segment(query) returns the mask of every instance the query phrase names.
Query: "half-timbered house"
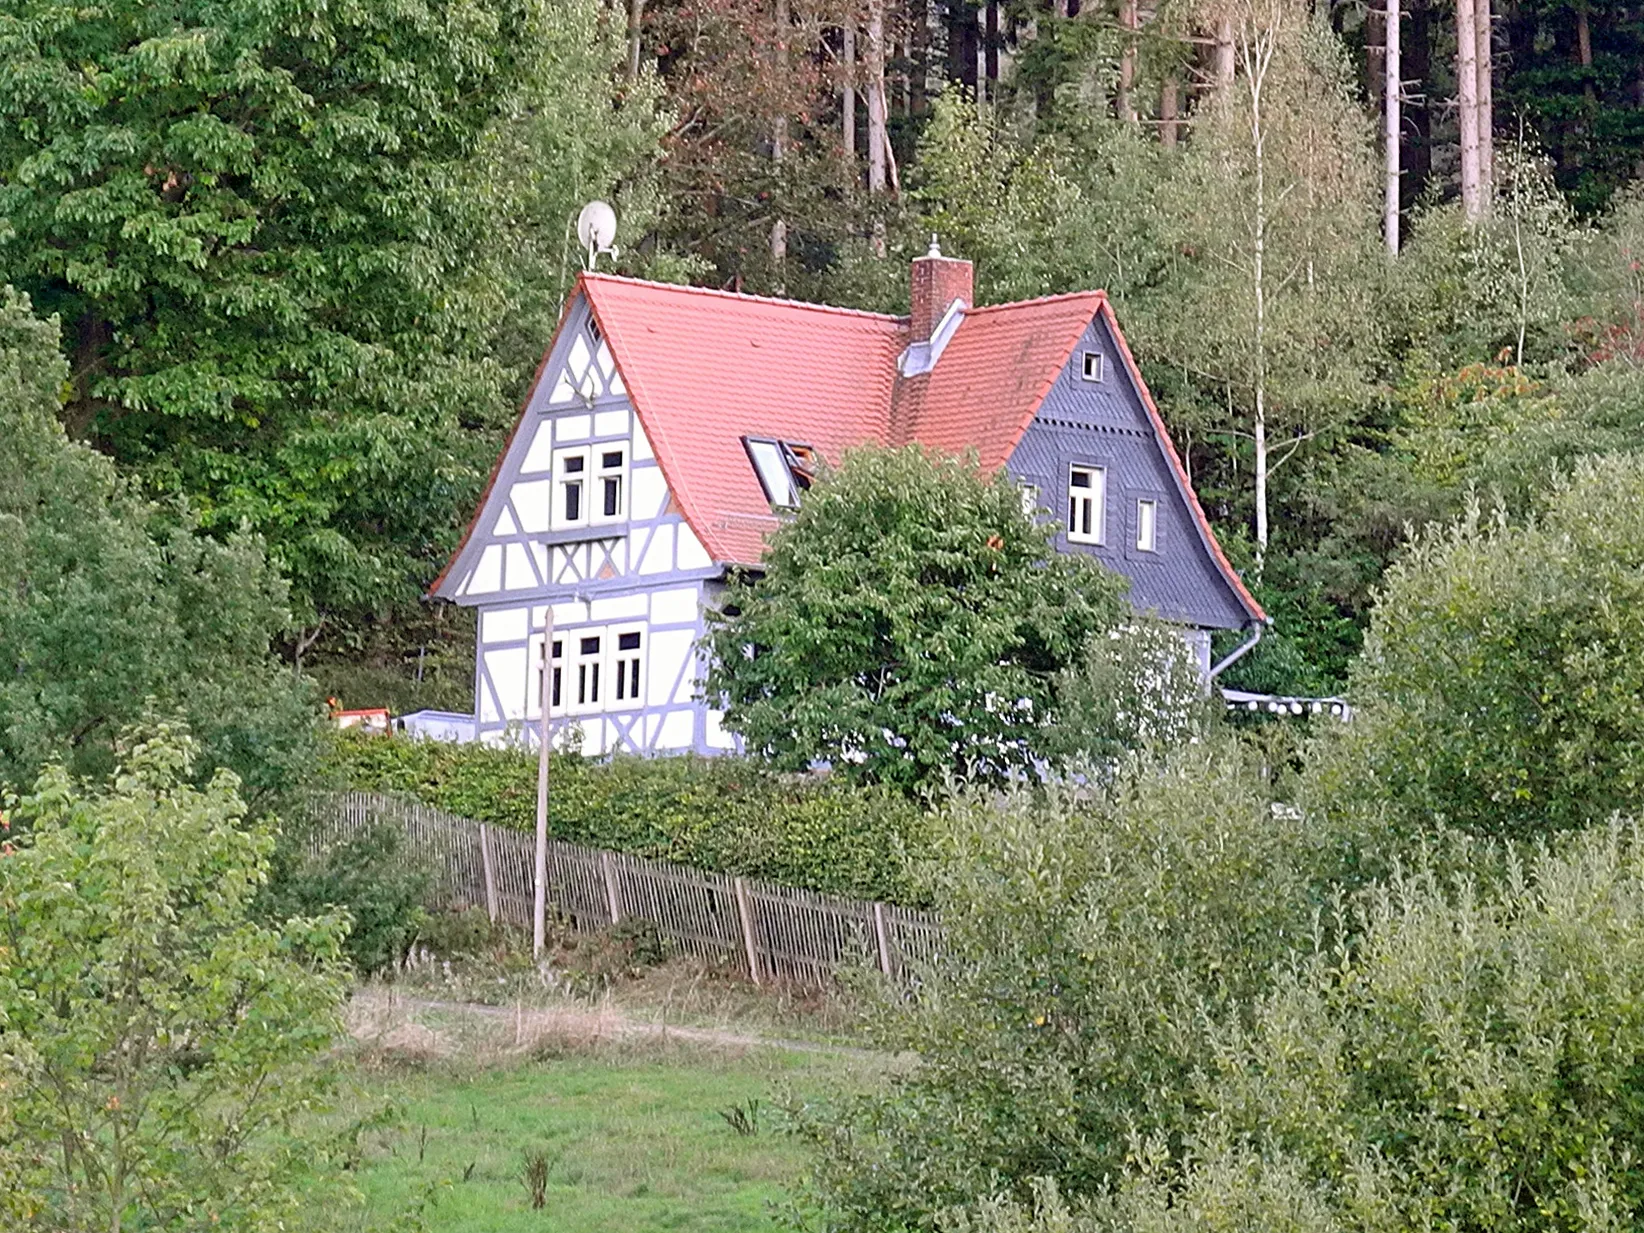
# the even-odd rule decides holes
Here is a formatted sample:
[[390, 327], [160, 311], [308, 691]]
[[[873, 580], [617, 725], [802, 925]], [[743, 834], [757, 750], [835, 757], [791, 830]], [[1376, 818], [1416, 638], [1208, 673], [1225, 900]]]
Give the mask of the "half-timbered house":
[[[1209, 676], [1211, 631], [1246, 628], [1255, 637], [1266, 619], [1215, 539], [1103, 292], [1086, 292], [973, 308], [971, 263], [932, 253], [912, 262], [911, 312], [902, 317], [593, 274], [581, 275], [466, 535], [430, 594], [478, 610], [474, 730], [482, 740], [530, 739], [538, 726], [544, 660], [549, 664], [550, 724], [555, 734], [577, 731], [584, 752], [718, 751], [735, 745], [716, 711], [696, 698], [704, 610], [715, 603], [728, 569], [759, 567], [766, 537], [798, 502], [815, 466], [865, 442], [975, 453], [984, 469], [1006, 468], [1039, 516], [1055, 520], [1058, 550], [1091, 554], [1129, 578], [1134, 606], [1180, 625]], [[551, 603], [553, 638], [545, 656], [543, 632]]]

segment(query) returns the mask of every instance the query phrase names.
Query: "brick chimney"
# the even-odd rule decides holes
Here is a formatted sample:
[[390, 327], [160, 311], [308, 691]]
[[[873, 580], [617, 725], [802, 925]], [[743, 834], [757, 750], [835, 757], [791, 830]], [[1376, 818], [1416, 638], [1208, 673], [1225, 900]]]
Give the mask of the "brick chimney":
[[910, 331], [912, 339], [917, 342], [929, 340], [949, 306], [956, 300], [962, 301], [967, 308], [973, 304], [974, 270], [971, 261], [943, 257], [933, 233], [928, 253], [911, 262]]

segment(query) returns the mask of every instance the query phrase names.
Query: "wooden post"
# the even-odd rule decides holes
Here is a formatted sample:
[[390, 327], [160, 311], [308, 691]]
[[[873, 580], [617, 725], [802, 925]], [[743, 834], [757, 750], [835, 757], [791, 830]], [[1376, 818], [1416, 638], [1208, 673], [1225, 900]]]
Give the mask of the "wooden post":
[[894, 975], [888, 939], [888, 932], [885, 914], [885, 908], [883, 903], [876, 901], [873, 904], [873, 914], [881, 971], [887, 977]]
[[552, 693], [551, 681], [553, 668], [552, 644], [553, 636], [553, 613], [551, 600], [545, 603], [544, 631], [540, 693], [539, 748], [534, 872], [533, 925], [533, 955], [540, 959], [545, 947], [545, 919], [548, 822], [550, 725], [549, 716]]
[[755, 943], [751, 907], [744, 879], [736, 876], [733, 883], [751, 981], [757, 986], [762, 983], [761, 975]]
[[479, 826], [479, 837], [487, 912], [491, 923], [496, 924], [499, 915], [498, 900], [494, 863], [488, 825], [482, 822]]
[[601, 852], [600, 859], [611, 922], [614, 926], [621, 921], [620, 899], [613, 858], [611, 852]]

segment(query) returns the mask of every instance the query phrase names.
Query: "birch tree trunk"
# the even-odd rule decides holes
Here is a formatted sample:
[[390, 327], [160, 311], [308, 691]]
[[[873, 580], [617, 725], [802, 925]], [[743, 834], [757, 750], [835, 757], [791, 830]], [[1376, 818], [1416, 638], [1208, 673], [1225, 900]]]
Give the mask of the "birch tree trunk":
[[1164, 148], [1175, 148], [1178, 142], [1179, 133], [1180, 85], [1178, 78], [1173, 75], [1165, 79], [1161, 87], [1160, 102], [1160, 142]]
[[887, 108], [885, 71], [884, 0], [868, 0], [866, 36], [866, 73], [868, 188], [871, 194], [883, 194], [887, 185]]
[[1488, 213], [1492, 204], [1494, 187], [1493, 100], [1493, 18], [1491, 0], [1476, 0], [1475, 19], [1476, 52], [1475, 59], [1477, 130], [1479, 149], [1479, 192], [1481, 213]]
[[641, 56], [641, 37], [644, 6], [644, 0], [630, 0], [628, 16], [628, 52], [627, 75], [630, 82], [638, 78]]
[[1481, 194], [1478, 120], [1477, 61], [1477, 19], [1476, 0], [1456, 0], [1458, 57], [1457, 61], [1461, 196], [1465, 218], [1471, 221], [1481, 217]]
[[1270, 471], [1267, 444], [1266, 366], [1267, 352], [1266, 321], [1266, 252], [1269, 223], [1265, 159], [1267, 134], [1264, 110], [1265, 86], [1279, 35], [1276, 25], [1265, 30], [1248, 30], [1241, 47], [1248, 99], [1253, 177], [1253, 195], [1251, 283], [1254, 310], [1251, 364], [1253, 393], [1253, 421], [1255, 512], [1258, 574], [1270, 540], [1268, 485]]
[[859, 170], [856, 164], [856, 32], [854, 18], [843, 28], [842, 51], [846, 80], [841, 93], [841, 133], [844, 155], [851, 168], [853, 182], [859, 185]]
[[1385, 153], [1384, 214], [1384, 240], [1389, 255], [1397, 257], [1400, 246], [1401, 156], [1400, 146], [1402, 131], [1401, 114], [1402, 96], [1400, 29], [1400, 0], [1386, 0], [1384, 19], [1384, 131]]
[[1125, 32], [1125, 42], [1120, 62], [1116, 101], [1116, 110], [1120, 119], [1134, 126], [1140, 120], [1133, 96], [1136, 75], [1137, 57], [1135, 34], [1139, 24], [1137, 0], [1120, 0], [1120, 23]]
[[[786, 56], [790, 19], [789, 0], [775, 0], [773, 19], [773, 34], [772, 55], [777, 81], [782, 80], [786, 72]], [[785, 154], [788, 135], [788, 116], [780, 112], [772, 118], [772, 160], [779, 173]], [[774, 263], [780, 268], [787, 255], [787, 229], [785, 219], [779, 216], [772, 223], [770, 235], [770, 251]]]

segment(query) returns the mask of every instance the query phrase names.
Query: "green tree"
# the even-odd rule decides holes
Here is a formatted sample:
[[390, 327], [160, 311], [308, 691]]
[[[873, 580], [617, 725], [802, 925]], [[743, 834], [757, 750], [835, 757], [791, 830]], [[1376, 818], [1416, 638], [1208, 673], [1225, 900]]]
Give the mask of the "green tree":
[[1319, 748], [1313, 774], [1322, 799], [1341, 812], [1384, 808], [1398, 825], [1414, 834], [1440, 825], [1520, 839], [1586, 825], [1635, 806], [1644, 783], [1644, 673], [1635, 650], [1644, 638], [1644, 457], [1629, 454], [1585, 462], [1551, 496], [1542, 515], [1525, 525], [1483, 515], [1476, 504], [1460, 521], [1421, 534], [1386, 576], [1351, 688], [1358, 715]]
[[1058, 720], [1057, 673], [1080, 660], [1091, 637], [1118, 624], [1125, 612], [1123, 581], [1087, 556], [1056, 553], [1051, 528], [1025, 516], [1020, 493], [1003, 473], [984, 478], [971, 461], [908, 448], [856, 450], [810, 488], [797, 515], [771, 537], [762, 577], [728, 585], [705, 638], [711, 657], [704, 694], [725, 704], [727, 725], [779, 766], [796, 770], [826, 758], [841, 775], [913, 789], [936, 787], [945, 776], [1000, 778], [1024, 772], [1045, 753], [1047, 729]]
[[249, 823], [232, 774], [220, 772], [203, 791], [189, 787], [196, 751], [188, 738], [163, 729], [130, 745], [108, 791], [82, 789], [59, 767], [47, 769], [14, 810], [0, 869], [0, 1171], [23, 1230], [274, 1230], [286, 1228], [299, 1203], [311, 1206], [339, 1177], [314, 1120], [327, 1084], [326, 1052], [337, 1035], [348, 982], [339, 954], [347, 919], [331, 915], [259, 926], [247, 916], [275, 842], [269, 823]]
[[[303, 625], [411, 599], [438, 567], [492, 460], [509, 399], [530, 371], [517, 365], [524, 345], [503, 346], [509, 320], [533, 332], [545, 316], [540, 298], [564, 280], [565, 195], [605, 193], [617, 179], [640, 134], [654, 133], [655, 115], [636, 124], [614, 108], [613, 78], [598, 71], [596, 48], [619, 54], [610, 38], [596, 37], [591, 1], [565, 7], [516, 0], [391, 0], [389, 3], [334, 6], [321, 0], [127, 0], [86, 8], [63, 0], [9, 0], [0, 11], [0, 270], [66, 325], [73, 379], [64, 415], [72, 436], [90, 439], [161, 492], [183, 494], [212, 532], [248, 525], [264, 534], [295, 587], [294, 604]], [[541, 244], [519, 244], [530, 211], [551, 203], [556, 212], [539, 223], [558, 241], [549, 257]], [[554, 121], [572, 117], [598, 135], [565, 133]], [[636, 89], [634, 118], [645, 114], [647, 92]]]
[[69, 370], [57, 350], [57, 325], [31, 316], [27, 301], [4, 289], [0, 291], [0, 783], [20, 784], [48, 760], [62, 760], [77, 773], [107, 773], [117, 731], [149, 710], [187, 715], [199, 734], [209, 766], [232, 766], [255, 797], [286, 790], [305, 774], [313, 757], [316, 709], [310, 688], [273, 660], [269, 644], [287, 628], [286, 587], [254, 536], [236, 532], [219, 539], [206, 537], [139, 498], [104, 456], [66, 440], [56, 415]]

